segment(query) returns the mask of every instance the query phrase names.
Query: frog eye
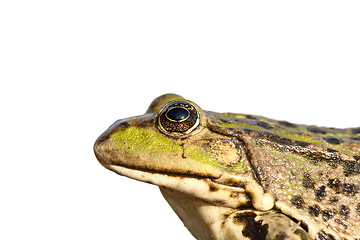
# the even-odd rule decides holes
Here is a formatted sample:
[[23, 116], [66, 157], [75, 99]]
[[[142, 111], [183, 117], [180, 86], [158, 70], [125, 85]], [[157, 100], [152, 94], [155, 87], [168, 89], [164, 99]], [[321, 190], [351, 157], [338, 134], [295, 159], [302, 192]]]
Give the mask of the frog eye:
[[184, 134], [189, 133], [195, 129], [199, 124], [199, 114], [194, 106], [186, 102], [181, 101], [177, 101], [169, 104], [161, 111], [158, 118], [158, 122], [160, 129], [166, 133]]

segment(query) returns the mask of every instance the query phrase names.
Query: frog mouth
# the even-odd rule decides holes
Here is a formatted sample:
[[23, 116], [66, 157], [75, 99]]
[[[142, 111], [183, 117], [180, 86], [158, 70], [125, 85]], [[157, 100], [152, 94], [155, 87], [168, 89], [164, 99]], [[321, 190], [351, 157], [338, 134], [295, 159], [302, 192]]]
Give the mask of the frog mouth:
[[195, 197], [211, 203], [215, 205], [232, 208], [254, 208], [261, 211], [270, 210], [274, 205], [274, 199], [271, 194], [263, 192], [262, 187], [253, 181], [249, 181], [248, 176], [235, 176], [224, 172], [224, 173], [216, 177], [212, 176], [206, 176], [182, 173], [184, 174], [176, 174], [163, 171], [152, 171], [141, 169], [137, 169], [121, 166], [111, 164], [104, 167], [119, 174], [136, 180], [167, 188], [194, 196]]
[[[255, 209], [261, 211], [265, 211], [274, 208], [275, 200], [272, 194], [266, 193], [251, 172], [239, 174], [228, 172], [215, 168], [202, 169], [201, 171], [188, 171], [188, 167], [178, 168], [175, 172], [165, 168], [154, 168], [154, 166], [144, 166], [136, 163], [141, 161], [132, 159], [132, 161], [123, 161], [122, 159], [128, 156], [117, 157], [121, 154], [112, 157], [113, 151], [109, 150], [104, 150], [101, 145], [96, 144], [94, 148], [96, 157], [104, 167], [121, 175], [140, 181], [171, 189], [175, 191], [179, 191], [213, 204], [230, 208]], [[146, 165], [151, 165], [151, 162]]]

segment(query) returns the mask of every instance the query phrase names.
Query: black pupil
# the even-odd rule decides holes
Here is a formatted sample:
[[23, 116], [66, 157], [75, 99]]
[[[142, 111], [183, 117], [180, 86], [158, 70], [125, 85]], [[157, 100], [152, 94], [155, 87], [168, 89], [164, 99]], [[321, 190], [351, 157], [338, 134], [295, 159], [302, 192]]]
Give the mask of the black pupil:
[[185, 119], [189, 117], [189, 113], [186, 109], [182, 108], [173, 108], [167, 112], [167, 117], [171, 120], [176, 121], [180, 121]]

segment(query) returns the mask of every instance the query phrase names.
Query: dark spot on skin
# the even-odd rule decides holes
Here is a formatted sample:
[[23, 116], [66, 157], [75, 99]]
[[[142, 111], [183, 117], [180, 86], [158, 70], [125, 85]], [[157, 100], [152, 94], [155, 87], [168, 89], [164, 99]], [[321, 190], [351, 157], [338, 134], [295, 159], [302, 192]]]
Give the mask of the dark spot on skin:
[[253, 207], [252, 205], [252, 201], [251, 198], [252, 200], [251, 194], [247, 191], [244, 192], [244, 196], [245, 196], [247, 200], [245, 204], [240, 204], [236, 207], [239, 209], [249, 209]]
[[334, 204], [338, 202], [339, 200], [335, 197], [329, 197], [329, 202], [332, 204]]
[[220, 226], [222, 230], [223, 228], [224, 230], [225, 226], [226, 221], [222, 221], [221, 225]]
[[306, 147], [310, 145], [311, 145], [311, 143], [300, 141], [295, 141], [296, 143], [294, 144], [298, 144], [297, 145], [302, 147]]
[[216, 186], [212, 185], [209, 186], [209, 191], [212, 192], [214, 192], [218, 190], [218, 188]]
[[318, 201], [321, 201], [326, 195], [326, 191], [325, 193], [326, 186], [323, 185], [321, 186], [317, 189], [315, 189], [315, 196]]
[[360, 132], [360, 127], [356, 128], [353, 128], [352, 131], [354, 134], [359, 134]]
[[313, 179], [311, 179], [310, 175], [307, 173], [306, 172], [303, 176], [303, 180], [302, 182], [304, 187], [307, 188], [314, 188], [314, 183]]
[[321, 231], [317, 233], [315, 239], [316, 240], [335, 240], [335, 238], [330, 234], [328, 234], [322, 231]]
[[339, 151], [331, 148], [327, 148], [327, 151], [330, 152], [339, 152]]
[[252, 200], [251, 193], [247, 191], [246, 192], [245, 190], [244, 195], [248, 201], [249, 202], [253, 201]]
[[298, 196], [294, 196], [291, 200], [291, 203], [296, 206], [296, 208], [300, 209], [301, 208], [303, 207], [304, 201], [300, 195], [296, 195]]
[[247, 120], [248, 119], [252, 119], [257, 120], [257, 118], [255, 116], [251, 115], [246, 115]]
[[225, 213], [227, 214], [223, 214], [223, 219], [226, 221], [229, 217], [231, 214], [232, 213]]
[[352, 137], [349, 139], [360, 141], [360, 137]]
[[323, 219], [326, 221], [332, 218], [333, 218], [336, 213], [334, 210], [325, 210], [321, 213], [323, 214]]
[[360, 172], [360, 165], [359, 160], [354, 160], [356, 161], [346, 161], [344, 165], [344, 172], [346, 176], [352, 175], [355, 174], [359, 174]]
[[360, 202], [358, 205], [357, 203], [356, 210], [359, 215], [360, 213]]
[[327, 132], [327, 131], [319, 127], [315, 126], [309, 126], [308, 125], [307, 130], [313, 133], [324, 134], [328, 133]]
[[348, 194], [346, 195], [350, 195], [352, 196], [359, 192], [359, 190], [358, 186], [357, 186], [353, 184], [348, 183], [344, 183], [341, 189], [343, 193]]
[[327, 160], [327, 164], [331, 167], [335, 169], [336, 168], [337, 168], [340, 162], [341, 158], [333, 158], [335, 159], [331, 159]]
[[317, 215], [318, 217], [321, 211], [320, 207], [317, 205], [312, 205], [314, 206], [309, 206], [309, 213], [312, 215], [317, 217]]
[[284, 240], [288, 238], [289, 236], [284, 232], [279, 232], [276, 236], [276, 240]]
[[360, 161], [360, 156], [354, 155], [356, 156], [353, 156], [356, 161]]
[[226, 180], [224, 183], [224, 185], [234, 187], [241, 188], [245, 188], [245, 184], [242, 182], [237, 181], [234, 179], [228, 179], [230, 180]]
[[315, 239], [316, 240], [335, 240], [335, 238], [330, 234], [328, 234], [322, 231], [321, 231], [317, 233]]
[[339, 163], [340, 163], [341, 158], [336, 156], [337, 157], [331, 158], [326, 161], [329, 166], [333, 168], [337, 168]]
[[334, 221], [340, 225], [345, 229], [349, 228], [348, 227], [347, 224], [346, 224], [339, 219], [335, 219]]
[[239, 222], [245, 225], [244, 229], [242, 230], [242, 234], [246, 237], [247, 237], [251, 239], [266, 239], [266, 238], [268, 231], [268, 224], [266, 224], [262, 225], [262, 221], [255, 221], [256, 214], [251, 212], [246, 212], [242, 213], [239, 213], [234, 216], [234, 223]]
[[252, 202], [247, 202], [244, 204], [240, 204], [235, 207], [238, 209], [244, 209], [245, 210], [250, 209], [254, 206], [250, 203]]
[[329, 136], [322, 138], [327, 142], [331, 144], [341, 144], [343, 141], [344, 143], [344, 141], [338, 138], [332, 136]]
[[340, 207], [339, 214], [346, 219], [349, 218], [350, 210], [347, 206], [343, 205]]
[[269, 123], [261, 121], [257, 121], [257, 125], [265, 129], [273, 129], [273, 128]]
[[129, 128], [130, 126], [131, 125], [127, 122], [123, 122], [119, 124], [119, 127], [124, 128]]
[[297, 126], [298, 125], [285, 121], [281, 121], [277, 122], [281, 125], [282, 125], [286, 127], [296, 128]]
[[339, 193], [341, 184], [340, 180], [337, 178], [333, 179], [329, 179], [328, 186], [332, 189], [333, 189], [338, 193]]
[[334, 189], [337, 194], [345, 194], [347, 195], [352, 196], [359, 192], [359, 187], [353, 184], [347, 183], [340, 183], [342, 182], [338, 179], [336, 178], [334, 179], [329, 179], [329, 181], [328, 186], [333, 189]]
[[228, 121], [230, 120], [220, 118], [219, 120], [222, 122], [227, 123], [231, 123], [231, 121]]

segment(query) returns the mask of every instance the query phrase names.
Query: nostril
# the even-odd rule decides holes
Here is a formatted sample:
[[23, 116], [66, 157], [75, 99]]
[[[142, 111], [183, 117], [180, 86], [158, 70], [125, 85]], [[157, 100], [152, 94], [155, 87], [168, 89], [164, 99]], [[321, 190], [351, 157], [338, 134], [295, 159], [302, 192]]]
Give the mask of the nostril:
[[130, 127], [130, 124], [127, 122], [125, 121], [118, 124], [119, 125], [114, 124], [106, 131], [96, 140], [96, 145], [101, 143], [109, 139], [111, 134], [116, 130], [114, 129], [121, 128], [125, 129]]
[[125, 121], [126, 122], [121, 122], [119, 125], [119, 127], [124, 128], [129, 128], [130, 126], [130, 124], [129, 123]]

